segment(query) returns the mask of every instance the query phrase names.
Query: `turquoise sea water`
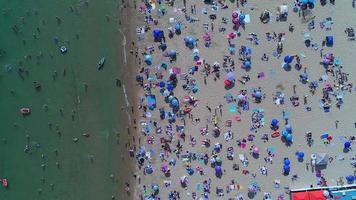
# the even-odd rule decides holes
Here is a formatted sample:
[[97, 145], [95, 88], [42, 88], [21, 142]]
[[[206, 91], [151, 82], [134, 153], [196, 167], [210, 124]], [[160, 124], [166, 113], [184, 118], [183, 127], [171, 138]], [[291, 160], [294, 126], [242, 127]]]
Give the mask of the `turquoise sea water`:
[[[68, 200], [95, 199], [111, 199], [112, 194], [118, 197], [125, 173], [120, 168], [120, 154], [123, 150], [123, 135], [126, 131], [126, 120], [124, 112], [120, 109], [125, 102], [121, 87], [116, 86], [116, 79], [122, 79], [123, 69], [120, 59], [121, 45], [117, 19], [119, 2], [112, 0], [92, 0], [88, 1], [68, 0], [53, 1], [43, 0], [1, 0], [0, 5], [1, 10], [0, 21], [0, 162], [0, 178], [8, 178], [10, 186], [6, 189], [0, 187], [0, 199], [12, 200], [27, 199], [64, 199]], [[107, 59], [102, 70], [97, 71], [97, 63], [102, 56]], [[31, 107], [31, 114], [25, 117], [20, 114], [21, 107]], [[65, 54], [61, 54], [59, 48], [63, 44], [69, 51]], [[34, 81], [41, 86], [40, 90], [35, 90]]]

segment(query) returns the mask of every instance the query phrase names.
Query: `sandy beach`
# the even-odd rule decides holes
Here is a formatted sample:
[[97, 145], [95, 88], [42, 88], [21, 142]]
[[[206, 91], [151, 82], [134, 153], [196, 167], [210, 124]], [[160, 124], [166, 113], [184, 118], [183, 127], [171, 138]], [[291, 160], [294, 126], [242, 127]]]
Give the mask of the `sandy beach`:
[[[354, 130], [355, 99], [353, 84], [356, 71], [353, 67], [353, 41], [349, 41], [344, 29], [355, 26], [354, 22], [348, 20], [356, 17], [350, 1], [321, 4], [317, 1], [313, 7], [299, 12], [302, 6], [296, 6], [294, 1], [273, 0], [264, 2], [249, 0], [243, 5], [234, 1], [217, 1], [207, 5], [204, 1], [187, 1], [184, 9], [184, 1], [159, 1], [154, 4], [137, 3], [130, 31], [132, 39], [137, 27], [145, 27], [146, 31], [128, 43], [128, 62], [136, 71], [136, 86], [132, 86], [138, 93], [136, 106], [138, 111], [132, 122], [138, 134], [130, 144], [129, 151], [136, 163], [135, 180], [130, 186], [130, 196], [134, 199], [236, 199], [254, 198], [260, 199], [269, 195], [274, 199], [289, 199], [289, 190], [293, 189], [347, 184], [346, 176], [355, 174], [352, 162], [355, 156], [352, 150]], [[312, 154], [327, 155], [325, 167], [315, 166], [311, 158]], [[286, 20], [275, 19], [282, 14], [277, 12], [282, 4], [288, 7]], [[233, 11], [245, 17], [240, 24], [234, 26]], [[262, 23], [260, 16], [266, 10], [270, 13], [268, 23]], [[329, 54], [333, 54], [331, 63], [321, 64]], [[155, 30], [164, 31], [164, 37], [155, 38]], [[147, 98], [155, 95], [156, 105], [150, 104]], [[278, 120], [278, 127], [270, 127], [273, 120]], [[326, 36], [333, 36], [333, 44], [326, 40]], [[277, 48], [279, 41], [283, 46], [281, 53]], [[253, 51], [246, 54], [242, 46]], [[263, 111], [263, 115], [252, 115], [258, 111]], [[224, 85], [228, 79], [232, 86]], [[287, 172], [284, 164], [289, 166]], [[251, 186], [256, 186], [253, 192]]]

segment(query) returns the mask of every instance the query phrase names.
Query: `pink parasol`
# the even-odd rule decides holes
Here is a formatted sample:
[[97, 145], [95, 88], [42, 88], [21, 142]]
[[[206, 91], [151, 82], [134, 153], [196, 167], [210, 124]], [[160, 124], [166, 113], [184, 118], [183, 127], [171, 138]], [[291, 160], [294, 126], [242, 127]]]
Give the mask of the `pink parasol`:
[[238, 12], [234, 11], [232, 14], [232, 18], [238, 18]]
[[235, 39], [237, 35], [235, 34], [237, 33], [231, 32], [228, 34], [227, 35], [227, 39], [231, 39], [229, 40], [234, 39]]
[[236, 25], [240, 23], [239, 19], [238, 18], [234, 18], [233, 20], [232, 18], [232, 23]]

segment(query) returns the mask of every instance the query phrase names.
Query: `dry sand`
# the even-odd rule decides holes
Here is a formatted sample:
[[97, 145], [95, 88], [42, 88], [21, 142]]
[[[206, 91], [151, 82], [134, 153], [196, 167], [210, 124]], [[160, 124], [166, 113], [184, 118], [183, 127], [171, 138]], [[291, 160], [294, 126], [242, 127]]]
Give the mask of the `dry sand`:
[[[137, 199], [145, 184], [150, 191], [152, 182], [161, 186], [158, 196], [162, 199], [168, 199], [168, 192], [174, 190], [180, 192], [181, 199], [192, 199], [191, 193], [196, 191], [196, 184], [212, 178], [210, 199], [228, 199], [240, 194], [247, 198], [247, 186], [253, 181], [259, 183], [261, 190], [254, 198], [261, 199], [264, 192], [271, 192], [273, 199], [285, 192], [284, 187], [296, 188], [316, 186], [316, 176], [310, 169], [306, 171], [306, 163], [310, 163], [310, 154], [319, 152], [328, 153], [331, 157], [344, 156], [344, 160], [334, 159], [322, 173], [330, 185], [337, 185], [336, 180], [340, 177], [355, 173], [349, 161], [354, 152], [343, 153], [343, 142], [339, 141], [339, 136], [349, 136], [354, 135], [355, 128], [354, 123], [356, 96], [345, 91], [344, 103], [340, 110], [336, 108], [334, 97], [331, 112], [325, 114], [319, 105], [322, 95], [320, 86], [315, 96], [309, 93], [308, 86], [300, 83], [298, 78], [302, 71], [298, 71], [294, 68], [287, 73], [281, 66], [285, 55], [305, 54], [306, 58], [301, 58], [303, 68], [307, 67], [310, 80], [317, 80], [326, 72], [320, 63], [320, 52], [306, 47], [303, 42], [303, 32], [310, 32], [313, 40], [321, 46], [321, 42], [326, 35], [334, 35], [334, 47], [325, 47], [323, 53], [333, 52], [335, 56], [341, 59], [344, 72], [349, 73], [349, 82], [354, 82], [356, 70], [353, 65], [354, 46], [355, 42], [347, 41], [344, 31], [346, 27], [352, 26], [356, 28], [355, 11], [351, 6], [351, 1], [338, 1], [334, 6], [329, 4], [323, 7], [318, 3], [312, 13], [315, 17], [315, 30], [308, 31], [306, 24], [298, 17], [298, 13], [293, 13], [291, 6], [294, 1], [270, 0], [266, 1], [249, 0], [246, 6], [238, 8], [243, 12], [250, 15], [251, 23], [246, 24], [246, 29], [241, 31], [241, 36], [232, 42], [239, 49], [241, 45], [245, 45], [253, 49], [252, 60], [252, 68], [248, 73], [252, 79], [245, 85], [237, 82], [234, 88], [228, 91], [224, 89], [225, 72], [221, 72], [221, 79], [215, 82], [212, 74], [207, 79], [207, 85], [204, 85], [203, 76], [200, 72], [193, 75], [199, 86], [199, 91], [192, 95], [199, 100], [198, 105], [192, 112], [195, 118], [200, 118], [200, 123], [192, 122], [186, 117], [186, 141], [182, 142], [183, 148], [183, 154], [187, 151], [200, 154], [211, 153], [212, 147], [202, 147], [200, 142], [209, 137], [212, 145], [218, 142], [224, 146], [219, 154], [223, 159], [222, 166], [224, 172], [221, 178], [216, 178], [212, 167], [194, 161], [189, 164], [194, 168], [200, 166], [204, 168], [205, 175], [201, 176], [196, 171], [193, 176], [188, 175], [185, 169], [186, 165], [177, 158], [177, 165], [171, 168], [171, 176], [166, 178], [160, 170], [161, 164], [166, 162], [161, 162], [159, 155], [161, 145], [159, 139], [162, 135], [151, 134], [155, 137], [155, 145], [147, 145], [145, 136], [140, 132], [140, 124], [137, 125], [138, 134], [147, 149], [153, 149], [155, 153], [150, 161], [155, 171], [149, 175], [144, 175], [142, 169], [135, 172], [141, 177], [141, 183], [136, 182], [136, 188], [132, 198]], [[212, 36], [212, 46], [208, 48], [204, 47], [202, 36], [204, 32], [203, 23], [212, 23], [207, 16], [212, 13], [210, 6], [200, 1], [187, 0], [187, 12], [190, 16], [190, 5], [196, 4], [198, 22], [188, 24], [183, 15], [178, 16], [173, 10], [183, 8], [183, 1], [176, 2], [173, 8], [166, 6], [168, 13], [158, 19], [158, 25], [150, 28], [162, 28], [165, 32], [168, 50], [174, 49], [178, 51], [177, 61], [172, 63], [169, 67], [176, 66], [181, 68], [183, 72], [187, 72], [189, 67], [193, 66], [192, 51], [185, 47], [183, 40], [185, 36], [192, 35], [199, 39], [198, 46], [201, 58], [211, 65], [215, 62], [223, 63], [223, 55], [229, 55], [226, 34], [233, 31], [231, 19], [226, 26], [221, 23], [221, 18], [227, 16], [230, 20], [232, 11], [237, 9], [235, 3], [226, 2], [229, 8], [216, 12], [217, 18], [214, 22], [214, 32], [209, 30]], [[280, 130], [284, 128], [282, 114], [283, 110], [289, 113], [289, 121], [293, 128], [294, 139], [292, 146], [287, 146], [278, 138], [271, 138], [266, 144], [260, 139], [261, 133], [273, 133], [269, 126], [271, 118], [278, 118], [280, 122]], [[235, 113], [229, 112], [229, 106], [223, 96], [228, 92], [236, 96], [241, 89], [249, 91], [250, 111], [242, 111], [240, 123], [234, 120]], [[262, 24], [259, 19], [260, 13], [265, 9], [272, 11], [275, 18], [276, 8], [284, 2], [289, 6], [289, 14], [287, 22], [278, 22], [274, 20], [267, 24]], [[164, 61], [168, 63], [168, 58], [162, 56], [162, 52], [157, 47], [159, 43], [153, 43], [151, 31], [149, 30], [144, 41], [136, 42], [142, 53], [146, 45], [154, 45], [152, 72], [154, 67]], [[164, 129], [168, 122], [159, 120], [158, 108], [164, 107], [169, 110], [169, 106], [163, 100], [158, 87], [151, 90], [157, 96], [157, 107], [152, 113], [152, 118], [138, 117], [136, 122], [153, 120], [158, 122], [158, 126]], [[268, 42], [265, 36], [266, 32], [286, 33], [283, 41], [284, 49], [280, 60], [271, 55], [276, 47], [276, 42]], [[250, 132], [252, 108], [264, 108], [266, 124], [255, 133]], [[222, 133], [217, 139], [212, 136], [213, 123], [211, 121], [214, 111], [211, 114], [205, 106], [209, 106], [213, 109], [222, 104], [223, 115], [220, 119], [219, 125]], [[173, 39], [168, 39], [167, 33], [169, 25], [168, 21], [169, 17], [174, 17], [183, 24], [182, 35], [175, 35]], [[235, 190], [222, 197], [217, 197], [215, 193], [215, 186], [224, 188], [233, 180], [243, 187], [239, 190]], [[261, 87], [266, 96], [262, 103], [258, 104], [252, 102], [250, 90], [257, 87]], [[282, 86], [285, 94], [285, 104], [277, 106], [273, 102], [273, 96], [277, 90], [278, 85]], [[250, 134], [256, 134], [254, 142], [249, 142], [246, 150], [236, 146], [236, 140], [245, 138]], [[267, 164], [263, 159], [266, 155], [264, 148], [275, 147], [276, 151], [272, 164]], [[290, 175], [286, 176], [282, 175], [283, 157], [287, 157], [292, 161]], [[319, 22], [330, 16], [334, 23], [330, 31], [320, 29]], [[293, 84], [297, 85], [297, 92], [301, 105], [297, 107], [292, 106], [289, 97], [293, 95]], [[246, 73], [241, 67], [241, 62], [237, 54], [233, 56], [236, 68], [235, 74], [236, 78]], [[184, 81], [179, 80], [174, 94], [180, 101], [187, 93], [180, 87]], [[249, 155], [249, 148], [253, 144], [261, 149], [261, 154], [258, 160]], [[260, 42], [258, 46], [246, 40], [249, 32], [257, 33]], [[315, 141], [313, 147], [307, 147], [305, 136], [306, 131], [311, 131]], [[328, 146], [318, 136], [325, 132], [330, 133], [334, 139]], [[238, 158], [238, 154], [246, 154], [249, 159], [249, 166], [244, 168]], [[226, 149], [231, 146], [234, 148], [235, 157], [233, 161], [226, 159]], [[231, 129], [234, 134], [234, 139], [226, 142], [222, 134]], [[184, 175], [188, 177], [188, 187], [184, 189], [180, 186], [179, 179]], [[298, 162], [295, 155], [298, 150], [304, 151], [305, 157], [304, 162]], [[308, 95], [308, 106], [312, 106], [312, 112], [307, 112], [303, 103], [303, 95]], [[200, 128], [209, 125], [209, 134], [205, 136], [200, 135]], [[266, 166], [268, 170], [268, 176], [260, 175], [259, 166]], [[137, 26], [144, 25], [144, 15], [138, 14]], [[193, 148], [189, 143], [190, 134], [198, 141]], [[278, 178], [281, 182], [281, 187], [277, 190], [272, 182]], [[264, 62], [260, 59], [264, 52], [269, 56], [269, 62]], [[231, 168], [233, 163], [239, 163], [240, 171], [235, 171]], [[228, 128], [224, 124], [226, 120], [233, 120], [232, 127]], [[265, 79], [257, 79], [258, 72], [265, 72]], [[294, 33], [288, 32], [288, 27], [291, 22], [295, 28]], [[172, 181], [171, 186], [167, 188], [163, 185], [164, 180]], [[298, 174], [299, 178], [296, 182], [291, 180], [292, 174]], [[219, 27], [226, 27], [226, 32], [221, 34], [218, 30]], [[177, 135], [171, 145], [172, 150], [176, 147]], [[201, 11], [202, 7], [208, 9], [208, 15], [204, 15]], [[243, 168], [252, 172], [246, 175], [242, 174]], [[128, 54], [128, 59], [135, 60], [134, 55]], [[335, 120], [339, 121], [338, 129], [335, 128]], [[173, 152], [167, 159], [176, 158]], [[145, 93], [139, 88], [139, 97]], [[164, 79], [168, 79], [167, 72], [164, 72]], [[254, 172], [258, 175], [254, 178], [250, 175]], [[152, 17], [157, 18], [156, 9]], [[176, 124], [182, 124], [181, 120], [177, 120]], [[136, 61], [137, 70], [141, 68]], [[333, 84], [332, 77], [329, 82]], [[199, 198], [201, 192], [197, 192]], [[140, 52], [139, 56], [143, 59]]]

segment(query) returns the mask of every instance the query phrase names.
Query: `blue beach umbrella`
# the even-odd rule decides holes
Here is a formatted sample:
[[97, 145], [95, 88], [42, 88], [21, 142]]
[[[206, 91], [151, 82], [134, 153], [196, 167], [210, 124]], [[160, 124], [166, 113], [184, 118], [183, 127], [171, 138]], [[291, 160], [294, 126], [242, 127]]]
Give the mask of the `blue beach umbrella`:
[[289, 64], [293, 61], [294, 57], [295, 56], [288, 55], [284, 57], [284, 62], [288, 64]]
[[174, 87], [170, 82], [168, 85], [167, 83], [167, 89], [169, 92], [173, 91]]
[[186, 170], [189, 175], [193, 175], [194, 174], [194, 170], [190, 167], [189, 166]]
[[153, 169], [151, 165], [147, 165], [146, 169], [145, 167], [145, 172], [148, 174], [152, 174], [153, 173]]
[[287, 142], [289, 142], [289, 143], [293, 141], [293, 137], [292, 134], [288, 134], [286, 137]]
[[185, 44], [186, 46], [192, 49], [194, 47], [196, 40], [195, 38], [191, 36], [188, 36], [184, 38]]
[[285, 159], [284, 161], [284, 165], [287, 166], [291, 165], [290, 164], [290, 160], [289, 159]]
[[245, 18], [245, 14], [244, 13], [240, 13], [239, 18], [240, 22], [243, 22]]
[[300, 151], [298, 151], [297, 154], [298, 159], [303, 159], [305, 155], [304, 152]]
[[151, 65], [152, 63], [152, 56], [150, 55], [145, 55], [144, 60], [147, 65]]
[[288, 133], [292, 133], [292, 126], [289, 124], [288, 123], [285, 127], [285, 129]]
[[247, 67], [251, 67], [251, 62], [247, 60], [245, 61], [244, 62], [244, 66]]
[[177, 54], [178, 53], [174, 50], [170, 50], [168, 54], [169, 57], [172, 58], [176, 58]]
[[282, 130], [282, 137], [285, 138], [287, 137], [288, 133], [286, 130]]
[[162, 35], [162, 31], [159, 29], [154, 29], [152, 33], [155, 40], [157, 40], [161, 39]]
[[347, 181], [348, 184], [352, 184], [355, 180], [355, 176], [351, 175], [349, 175], [345, 177]]
[[260, 91], [256, 91], [254, 94], [256, 98], [261, 98], [262, 97], [262, 93]]
[[163, 81], [162, 80], [159, 84], [160, 89], [161, 88], [164, 88], [165, 86], [165, 82]]
[[284, 173], [289, 173], [290, 171], [290, 165], [284, 165], [283, 167]]
[[351, 143], [348, 141], [347, 140], [344, 144], [344, 149], [349, 149], [351, 147]]
[[170, 104], [173, 108], [177, 108], [179, 105], [179, 100], [178, 102], [177, 98], [173, 98], [170, 102]]
[[175, 31], [176, 33], [180, 33], [181, 31], [181, 24], [180, 23], [176, 23], [175, 26]]
[[279, 122], [277, 119], [273, 118], [271, 122], [271, 126], [274, 127], [278, 126]]
[[215, 174], [217, 175], [221, 175], [222, 174], [222, 170], [221, 166], [217, 165], [215, 167]]

